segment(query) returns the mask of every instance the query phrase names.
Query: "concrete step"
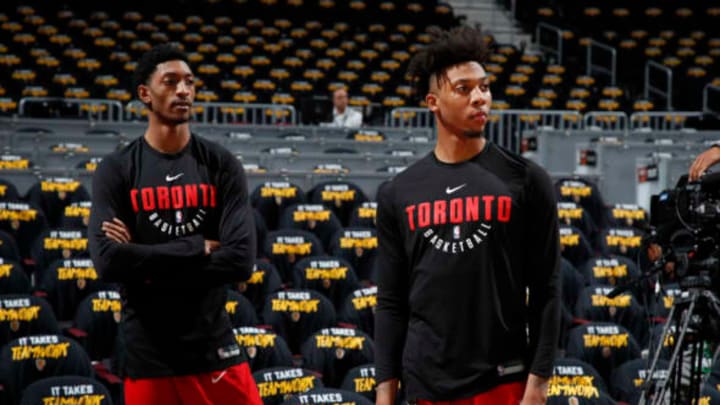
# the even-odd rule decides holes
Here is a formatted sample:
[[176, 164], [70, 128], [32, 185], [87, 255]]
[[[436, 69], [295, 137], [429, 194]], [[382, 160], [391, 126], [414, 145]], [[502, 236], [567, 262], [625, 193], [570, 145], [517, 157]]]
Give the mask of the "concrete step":
[[465, 15], [467, 25], [474, 25], [479, 24], [482, 29], [491, 32], [498, 43], [507, 44], [512, 44], [518, 46], [524, 41], [527, 47], [531, 45], [531, 35], [523, 31], [519, 26], [510, 12], [494, 0], [449, 0], [448, 2], [453, 8], [456, 15]]
[[495, 0], [451, 0], [447, 2], [455, 9], [462, 8], [471, 8], [490, 5], [500, 7]]

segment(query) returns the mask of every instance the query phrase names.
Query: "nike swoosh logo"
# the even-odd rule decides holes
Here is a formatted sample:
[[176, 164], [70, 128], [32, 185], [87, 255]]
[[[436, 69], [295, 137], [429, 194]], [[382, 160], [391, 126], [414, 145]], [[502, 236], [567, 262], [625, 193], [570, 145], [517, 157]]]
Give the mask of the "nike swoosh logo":
[[453, 188], [447, 187], [446, 190], [445, 190], [448, 195], [453, 193], [461, 189], [466, 186], [466, 183], [459, 186]]
[[176, 180], [183, 176], [185, 174], [183, 173], [179, 173], [179, 174], [172, 176], [166, 175], [165, 179], [167, 182], [171, 182]]
[[226, 373], [226, 370], [222, 371], [217, 377], [212, 377], [211, 375], [211, 380], [212, 384], [216, 384], [217, 383], [223, 378]]

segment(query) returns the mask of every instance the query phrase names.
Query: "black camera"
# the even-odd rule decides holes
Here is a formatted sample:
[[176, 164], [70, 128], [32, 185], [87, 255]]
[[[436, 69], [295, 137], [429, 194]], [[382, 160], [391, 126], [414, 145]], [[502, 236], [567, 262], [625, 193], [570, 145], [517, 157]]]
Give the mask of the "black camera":
[[688, 182], [686, 176], [681, 177], [674, 189], [665, 190], [651, 198], [650, 221], [651, 229], [649, 242], [662, 246], [664, 261], [671, 261], [675, 263], [675, 274], [681, 287], [710, 287], [711, 283], [710, 276], [716, 276], [718, 265], [720, 230], [720, 172], [704, 176], [700, 181]]

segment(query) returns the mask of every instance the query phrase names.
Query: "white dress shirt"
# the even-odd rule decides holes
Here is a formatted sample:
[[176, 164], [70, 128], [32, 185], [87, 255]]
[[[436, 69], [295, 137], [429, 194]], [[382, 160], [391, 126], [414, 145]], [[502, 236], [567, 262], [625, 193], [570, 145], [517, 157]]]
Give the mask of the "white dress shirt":
[[333, 110], [333, 119], [332, 126], [341, 127], [360, 127], [362, 124], [363, 117], [361, 113], [349, 107], [346, 107], [344, 113], [339, 113], [335, 107]]

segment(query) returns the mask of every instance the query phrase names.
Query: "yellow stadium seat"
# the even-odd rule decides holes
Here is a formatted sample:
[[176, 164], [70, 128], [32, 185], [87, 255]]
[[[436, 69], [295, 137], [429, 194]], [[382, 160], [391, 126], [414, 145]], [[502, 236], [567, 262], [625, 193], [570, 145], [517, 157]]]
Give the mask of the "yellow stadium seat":
[[367, 83], [362, 86], [361, 91], [364, 94], [371, 95], [369, 96], [374, 96], [382, 92], [383, 91], [383, 87], [379, 84], [375, 83]]
[[365, 1], [361, 0], [352, 0], [349, 4], [350, 8], [356, 11], [362, 11], [366, 9], [367, 5]]
[[201, 90], [196, 92], [196, 96], [195, 97], [197, 101], [206, 102], [215, 102], [219, 100], [219, 96], [218, 95], [215, 91], [211, 90]]
[[612, 98], [604, 98], [599, 100], [597, 106], [600, 110], [607, 111], [615, 111], [619, 109], [620, 107], [620, 102]]
[[325, 55], [331, 58], [340, 58], [345, 57], [346, 53], [343, 49], [339, 48], [330, 48], [326, 50]]
[[313, 91], [314, 87], [310, 82], [302, 80], [298, 80], [300, 81], [295, 81], [291, 83], [290, 88], [293, 92], [307, 93]]
[[303, 66], [305, 62], [301, 59], [295, 56], [288, 56], [290, 57], [286, 57], [283, 61], [283, 65], [290, 68], [298, 68]]
[[172, 22], [167, 25], [167, 30], [171, 32], [179, 33], [183, 33], [187, 31], [187, 26], [181, 22]]
[[94, 58], [84, 58], [86, 59], [81, 59], [77, 62], [77, 66], [79, 69], [91, 72], [99, 69], [102, 67], [102, 63], [98, 60]]
[[227, 80], [222, 80], [220, 84], [221, 89], [235, 92], [241, 89], [242, 89], [242, 85], [239, 81], [232, 79], [225, 79]]
[[9, 98], [0, 98], [0, 111], [6, 113], [14, 111], [17, 109], [17, 102]]
[[386, 29], [384, 25], [382, 24], [377, 23], [373, 23], [368, 26], [368, 31], [371, 33], [384, 33]]
[[185, 22], [188, 25], [200, 25], [204, 23], [204, 21], [202, 17], [197, 15], [191, 15], [186, 17]]
[[388, 60], [383, 60], [381, 63], [381, 68], [390, 71], [394, 71], [398, 70], [401, 66], [401, 65], [398, 61], [391, 59], [386, 59]]
[[582, 86], [588, 87], [592, 86], [596, 83], [596, 79], [594, 77], [586, 75], [582, 75], [577, 77], [575, 82], [577, 85]]
[[138, 37], [136, 33], [134, 31], [130, 30], [119, 30], [116, 35], [117, 38], [120, 39], [128, 41], [133, 41], [137, 39]]
[[531, 105], [533, 108], [542, 109], [546, 109], [551, 108], [553, 105], [553, 101], [546, 98], [540, 97], [534, 97], [531, 101]]
[[290, 72], [287, 70], [283, 68], [275, 68], [270, 71], [270, 77], [276, 80], [277, 81], [282, 81], [287, 80], [290, 76]]
[[303, 72], [303, 78], [313, 81], [317, 81], [325, 78], [325, 73], [322, 71], [318, 69], [308, 69]]
[[388, 82], [391, 78], [391, 76], [388, 72], [384, 71], [373, 71], [371, 75], [371, 80], [378, 83], [384, 83]]
[[233, 65], [237, 62], [238, 58], [234, 54], [230, 53], [222, 53], [217, 55], [216, 59], [217, 63], [225, 65]]
[[203, 25], [200, 27], [200, 31], [202, 34], [209, 35], [217, 35], [219, 32], [218, 27], [213, 24], [205, 24], [207, 25]]
[[242, 91], [234, 94], [233, 99], [233, 101], [243, 103], [253, 103], [257, 101], [257, 95], [252, 92], [246, 91]]
[[321, 58], [316, 61], [316, 67], [323, 70], [327, 71], [333, 69], [336, 65], [336, 63], [333, 59], [329, 58]]
[[271, 98], [271, 102], [274, 104], [282, 104], [289, 105], [294, 104], [295, 100], [295, 99], [291, 94], [287, 93], [275, 93]]
[[377, 41], [372, 44], [372, 48], [380, 53], [385, 52], [389, 49], [390, 49], [390, 45], [386, 42], [382, 41]]
[[370, 105], [371, 101], [365, 96], [359, 95], [361, 96], [351, 96], [349, 99], [349, 105], [353, 106], [354, 107], [365, 107]]
[[131, 94], [125, 89], [110, 89], [106, 94], [107, 99], [115, 100], [123, 102], [127, 102], [131, 100], [132, 98]]
[[258, 79], [253, 82], [253, 89], [259, 91], [275, 91], [277, 87], [276, 83], [268, 79]]
[[543, 98], [553, 101], [557, 99], [558, 98], [558, 94], [557, 93], [554, 89], [550, 88], [543, 88], [538, 91], [538, 92], [537, 96]]
[[343, 71], [338, 72], [338, 79], [345, 82], [349, 82], [351, 83], [357, 81], [359, 78], [359, 74], [354, 71], [343, 70]]
[[587, 106], [587, 105], [586, 101], [578, 99], [570, 99], [566, 102], [565, 106], [567, 109], [577, 111], [582, 111], [586, 110]]
[[249, 55], [253, 53], [254, 51], [252, 47], [246, 44], [240, 44], [242, 45], [238, 45], [233, 48], [233, 52], [234, 54], [239, 56], [244, 55]]
[[570, 90], [570, 98], [575, 99], [579, 99], [583, 100], [589, 98], [591, 94], [589, 90], [587, 88], [583, 87], [576, 87]]
[[11, 78], [14, 80], [26, 83], [30, 83], [34, 81], [37, 76], [37, 74], [34, 70], [30, 69], [17, 69], [12, 72]]
[[641, 100], [636, 100], [633, 104], [633, 110], [642, 112], [643, 111], [650, 111], [654, 109], [654, 104], [652, 101], [645, 99], [639, 99]]
[[623, 90], [616, 86], [608, 86], [603, 88], [601, 94], [605, 97], [615, 99], [613, 98], [618, 98], [623, 96], [624, 93]]
[[149, 50], [153, 47], [152, 46], [149, 42], [141, 40], [137, 40], [139, 41], [133, 41], [133, 42], [130, 47], [131, 50], [141, 53]]
[[203, 43], [197, 46], [197, 52], [204, 54], [214, 54], [218, 52], [218, 48], [215, 44], [209, 43]]
[[393, 1], [385, 1], [381, 3], [380, 2], [379, 8], [384, 11], [393, 11], [396, 9], [396, 5], [395, 4]]
[[356, 60], [350, 60], [348, 61], [346, 66], [347, 68], [352, 70], [361, 71], [365, 69], [366, 65], [363, 61], [355, 59]]
[[44, 97], [48, 95], [49, 93], [47, 89], [45, 87], [41, 86], [26, 86], [22, 91], [22, 96], [29, 97]]
[[172, 18], [167, 14], [158, 14], [154, 16], [153, 21], [156, 23], [160, 24], [164, 24], [166, 25], [172, 22]]
[[94, 83], [97, 85], [108, 88], [111, 87], [117, 86], [119, 83], [119, 79], [113, 75], [106, 74], [104, 75], [100, 75], [95, 77]]
[[396, 96], [388, 96], [384, 98], [383, 97], [382, 104], [383, 106], [388, 107], [400, 107], [405, 106], [406, 103], [404, 99], [400, 97]]
[[89, 91], [82, 87], [68, 87], [64, 92], [64, 97], [68, 98], [72, 98], [81, 99], [89, 98], [90, 94]]

